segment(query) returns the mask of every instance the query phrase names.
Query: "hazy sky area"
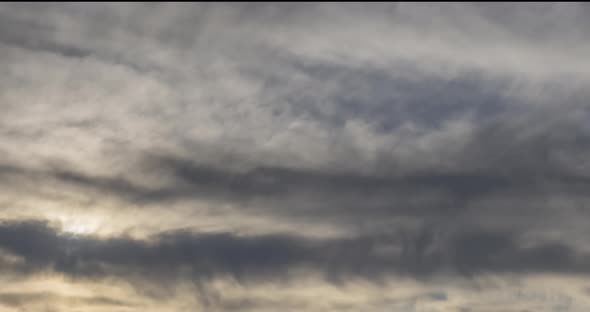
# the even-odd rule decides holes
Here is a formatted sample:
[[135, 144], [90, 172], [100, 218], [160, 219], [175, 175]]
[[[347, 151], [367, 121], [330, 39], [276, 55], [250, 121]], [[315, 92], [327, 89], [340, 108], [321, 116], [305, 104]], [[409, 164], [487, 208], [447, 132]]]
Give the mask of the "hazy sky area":
[[1, 3], [0, 8], [0, 312], [180, 311], [247, 312], [587, 312], [590, 301], [590, 5], [578, 3], [126, 3]]

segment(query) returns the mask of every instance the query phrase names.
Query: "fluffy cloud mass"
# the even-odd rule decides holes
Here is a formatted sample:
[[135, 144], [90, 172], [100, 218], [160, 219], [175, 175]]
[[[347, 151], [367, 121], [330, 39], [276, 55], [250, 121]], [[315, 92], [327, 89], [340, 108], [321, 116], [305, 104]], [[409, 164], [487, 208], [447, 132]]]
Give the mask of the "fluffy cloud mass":
[[580, 3], [537, 3], [515, 4], [305, 3], [128, 3], [6, 3], [0, 5], [0, 279], [0, 311], [403, 311], [464, 312], [583, 311], [590, 303], [590, 256], [588, 206], [590, 198], [590, 62], [590, 6]]

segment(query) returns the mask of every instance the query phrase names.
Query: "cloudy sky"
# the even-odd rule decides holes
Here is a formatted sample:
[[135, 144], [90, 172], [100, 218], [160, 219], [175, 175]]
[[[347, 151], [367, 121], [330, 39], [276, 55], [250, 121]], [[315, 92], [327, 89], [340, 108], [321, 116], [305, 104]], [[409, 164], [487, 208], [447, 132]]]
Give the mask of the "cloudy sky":
[[572, 3], [485, 4], [333, 3], [329, 4], [193, 3], [159, 4], [53, 3], [2, 3], [0, 13], [0, 312], [11, 311], [289, 311], [512, 312], [587, 311], [590, 300], [590, 5]]

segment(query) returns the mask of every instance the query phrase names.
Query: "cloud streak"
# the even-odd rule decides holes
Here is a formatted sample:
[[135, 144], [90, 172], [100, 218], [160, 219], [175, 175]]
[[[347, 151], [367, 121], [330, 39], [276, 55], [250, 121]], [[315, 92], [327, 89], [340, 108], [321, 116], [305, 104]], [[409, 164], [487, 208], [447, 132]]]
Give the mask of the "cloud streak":
[[533, 246], [522, 246], [516, 234], [480, 230], [458, 231], [439, 238], [433, 228], [425, 228], [420, 232], [408, 235], [364, 237], [348, 239], [316, 240], [289, 235], [237, 236], [230, 233], [216, 233], [200, 234], [183, 231], [158, 234], [148, 241], [125, 238], [102, 239], [89, 236], [73, 236], [39, 221], [20, 222], [3, 222], [0, 228], [0, 248], [24, 260], [18, 265], [25, 270], [48, 270], [78, 277], [98, 278], [126, 274], [166, 280], [182, 277], [183, 269], [188, 269], [186, 278], [199, 280], [221, 275], [230, 275], [239, 280], [276, 278], [287, 274], [290, 269], [305, 268], [327, 273], [329, 278], [345, 278], [352, 275], [376, 280], [382, 275], [412, 273], [417, 277], [449, 271], [454, 274], [472, 274], [480, 272], [501, 272], [532, 273], [537, 272], [588, 273], [587, 255], [560, 243], [543, 243]]

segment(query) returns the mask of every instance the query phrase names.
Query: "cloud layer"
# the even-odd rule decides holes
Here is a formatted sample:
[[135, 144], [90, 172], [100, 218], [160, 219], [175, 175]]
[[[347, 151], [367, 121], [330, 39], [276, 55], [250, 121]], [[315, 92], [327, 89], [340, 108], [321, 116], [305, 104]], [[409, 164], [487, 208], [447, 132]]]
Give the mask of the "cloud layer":
[[[0, 151], [0, 255], [1, 278], [20, 286], [0, 292], [0, 309], [44, 310], [183, 311], [274, 311], [283, 299], [288, 309], [300, 311], [556, 311], [582, 311], [588, 300], [588, 285], [575, 276], [587, 276], [590, 250], [587, 211], [590, 183], [589, 68], [589, 6], [581, 3], [495, 4], [307, 4], [219, 3], [145, 4], [6, 4], [0, 5]], [[313, 290], [324, 297], [323, 303], [312, 297]], [[537, 280], [544, 280], [549, 289], [540, 289]]]

